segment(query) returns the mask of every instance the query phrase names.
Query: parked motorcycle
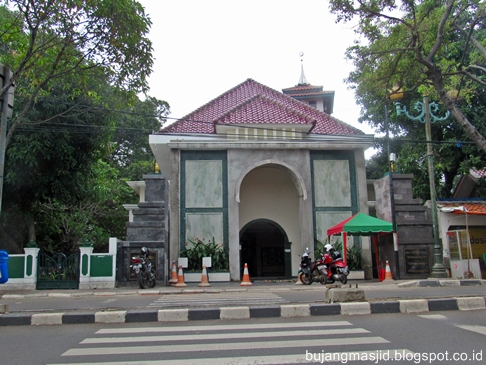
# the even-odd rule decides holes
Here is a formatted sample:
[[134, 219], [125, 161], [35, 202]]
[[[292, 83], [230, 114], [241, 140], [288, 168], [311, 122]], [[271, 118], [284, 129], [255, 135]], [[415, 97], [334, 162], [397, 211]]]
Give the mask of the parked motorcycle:
[[299, 275], [300, 281], [305, 285], [310, 285], [314, 282], [319, 282], [324, 285], [327, 281], [326, 277], [323, 273], [324, 265], [322, 261], [322, 258], [313, 262], [310, 256], [310, 252], [308, 247], [306, 247], [305, 251], [301, 258], [301, 271]]
[[137, 278], [137, 280], [141, 289], [149, 288], [153, 288], [156, 283], [156, 276], [155, 267], [149, 257], [151, 253], [148, 248], [142, 247], [141, 251], [141, 255], [138, 257], [132, 257], [132, 262], [133, 262], [131, 266], [135, 273]]
[[344, 262], [339, 251], [336, 250], [329, 244], [325, 246], [327, 251], [321, 258], [313, 262], [310, 258], [308, 248], [307, 248], [301, 259], [301, 272], [299, 275], [300, 281], [305, 285], [310, 285], [314, 282], [318, 282], [322, 285], [335, 283], [335, 281], [339, 281], [343, 284], [347, 284], [347, 276], [349, 272], [348, 266]]
[[330, 243], [325, 245], [326, 252], [323, 257], [324, 264], [328, 266], [328, 272], [327, 279], [328, 283], [334, 283], [335, 281], [339, 281], [343, 284], [347, 284], [347, 277], [349, 274], [349, 269], [347, 265], [343, 260], [340, 252], [334, 248]]

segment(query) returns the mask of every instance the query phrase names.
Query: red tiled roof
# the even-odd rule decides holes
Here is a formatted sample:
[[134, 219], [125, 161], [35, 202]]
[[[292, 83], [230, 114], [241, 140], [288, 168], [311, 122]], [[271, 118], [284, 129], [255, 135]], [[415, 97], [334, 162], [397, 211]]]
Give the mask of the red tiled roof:
[[350, 135], [363, 135], [363, 132], [335, 118], [289, 96], [270, 88], [251, 79], [247, 80], [217, 97], [171, 125], [161, 128], [160, 133], [194, 133], [215, 134], [215, 124], [262, 123], [289, 124], [313, 124], [314, 126], [310, 133], [317, 134]]
[[[438, 202], [438, 206], [441, 207], [446, 207], [450, 208], [457, 207], [464, 207], [467, 209], [467, 213], [470, 214], [482, 215], [486, 215], [486, 201], [482, 202], [463, 202], [457, 201], [459, 202]], [[457, 210], [452, 213], [456, 214], [465, 214], [465, 212], [458, 210]]]

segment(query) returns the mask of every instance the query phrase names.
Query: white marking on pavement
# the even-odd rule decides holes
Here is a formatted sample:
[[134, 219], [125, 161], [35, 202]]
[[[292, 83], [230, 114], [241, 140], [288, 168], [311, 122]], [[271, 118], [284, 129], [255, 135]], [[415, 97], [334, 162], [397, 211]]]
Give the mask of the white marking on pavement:
[[[76, 349], [71, 349], [62, 354], [62, 356], [86, 356], [134, 354], [140, 354], [141, 352], [145, 354], [153, 353], [196, 352], [219, 351], [229, 350], [262, 349], [272, 348], [273, 349], [289, 347], [289, 340], [281, 341], [229, 343], [195, 344], [144, 346], [142, 348], [139, 346], [113, 347]], [[294, 348], [304, 347], [302, 348], [316, 347], [349, 345], [378, 344], [391, 343], [382, 337], [355, 337], [347, 338], [315, 339], [317, 340], [308, 339], [296, 344], [290, 345]]]
[[321, 321], [323, 322], [301, 323], [278, 323], [256, 324], [221, 325], [207, 326], [183, 326], [134, 328], [121, 328], [101, 329], [95, 333], [98, 334], [116, 334], [123, 333], [164, 332], [195, 332], [221, 330], [234, 330], [257, 329], [288, 328], [307, 328], [320, 327], [343, 326], [348, 326], [353, 325], [347, 321]]
[[[210, 358], [184, 359], [160, 360], [144, 361], [140, 360], [132, 361], [110, 362], [102, 362], [76, 363], [76, 365], [225, 365], [229, 364], [234, 365], [245, 365], [249, 364], [256, 365], [269, 365], [278, 364], [282, 365], [309, 362], [310, 360], [306, 359], [306, 353], [304, 352], [301, 354], [264, 356], [252, 357], [231, 357]], [[337, 358], [342, 360], [337, 360], [339, 363], [346, 359], [368, 359], [372, 358], [379, 359], [389, 355], [386, 360], [393, 360], [397, 358], [403, 359], [405, 355], [413, 356], [414, 352], [407, 349], [391, 349], [387, 350], [356, 351], [342, 352], [325, 353], [326, 357], [335, 363]], [[69, 365], [67, 364], [47, 364], [50, 365]], [[330, 362], [325, 360], [318, 362]], [[320, 355], [323, 353], [318, 353], [315, 355]]]
[[420, 317], [427, 319], [447, 319], [447, 317], [443, 315], [437, 314], [433, 314], [429, 315], [417, 315]]
[[260, 332], [213, 334], [177, 335], [158, 336], [120, 337], [98, 338], [88, 338], [79, 343], [82, 344], [120, 343], [137, 342], [179, 341], [200, 340], [235, 339], [245, 339], [258, 337], [258, 338], [281, 337], [290, 337], [309, 336], [328, 335], [351, 334], [358, 334], [369, 333], [369, 331], [361, 328], [355, 328], [351, 329], [337, 329], [317, 330], [270, 332]]
[[463, 329], [481, 334], [486, 335], [486, 326], [468, 325], [454, 325], [457, 327]]
[[102, 303], [109, 303], [117, 301], [119, 299], [108, 299], [101, 302]]

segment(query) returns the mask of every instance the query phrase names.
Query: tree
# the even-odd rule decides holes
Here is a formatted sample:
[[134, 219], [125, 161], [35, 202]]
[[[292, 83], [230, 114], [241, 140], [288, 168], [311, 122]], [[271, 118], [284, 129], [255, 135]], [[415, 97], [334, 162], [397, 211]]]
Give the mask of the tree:
[[[0, 235], [4, 241], [9, 242], [9, 252], [15, 252], [32, 239], [45, 250], [70, 253], [86, 240], [94, 244], [96, 249], [107, 244], [109, 236], [123, 238], [126, 233], [127, 212], [122, 205], [126, 203], [135, 203], [139, 199], [125, 181], [141, 178], [141, 173], [134, 174], [137, 165], [147, 173], [153, 170], [153, 157], [148, 144], [148, 135], [162, 126], [163, 117], [170, 111], [167, 103], [151, 97], [143, 101], [110, 85], [107, 78], [100, 72], [97, 78], [85, 80], [91, 93], [90, 97], [83, 95], [73, 97], [80, 81], [74, 74], [55, 81], [49, 94], [38, 97], [25, 118], [27, 123], [19, 127], [7, 149], [7, 169], [5, 189], [5, 210], [0, 227]], [[24, 96], [20, 95], [15, 107], [21, 107], [25, 101]], [[120, 144], [128, 157], [116, 152]]]
[[[49, 93], [56, 80], [74, 75], [85, 80], [102, 70], [109, 78], [112, 85], [135, 93], [148, 91], [147, 77], [151, 73], [153, 63], [151, 42], [147, 37], [151, 21], [144, 13], [144, 9], [137, 1], [131, 0], [0, 0], [4, 4], [0, 9], [0, 62], [11, 66], [13, 73], [10, 83], [6, 84], [0, 92], [2, 98], [10, 85], [16, 83], [16, 93], [29, 95], [23, 107], [15, 116], [7, 135], [7, 145], [17, 128], [25, 122], [26, 115], [38, 97]], [[89, 94], [87, 90], [81, 85], [73, 92]]]
[[[348, 80], [356, 90], [358, 103], [366, 104], [373, 100], [384, 100], [392, 88], [416, 91], [438, 97], [467, 135], [482, 151], [486, 153], [486, 140], [476, 127], [476, 120], [471, 120], [458, 106], [453, 97], [464, 97], [468, 102], [484, 92], [486, 85], [486, 49], [484, 21], [486, 17], [486, 3], [480, 0], [424, 0], [415, 2], [388, 0], [383, 1], [369, 0], [330, 0], [330, 11], [337, 15], [337, 22], [357, 20], [356, 32], [364, 38], [364, 45], [359, 42], [348, 50], [348, 57], [354, 61], [356, 70]], [[371, 108], [371, 112], [364, 112], [361, 120], [366, 120], [374, 113]]]
[[112, 135], [111, 150], [109, 155], [107, 155], [106, 161], [122, 172], [122, 176], [131, 179], [139, 179], [143, 176], [136, 171], [141, 167], [143, 172], [153, 171], [154, 158], [148, 142], [148, 135], [156, 132], [165, 121], [165, 117], [169, 114], [170, 108], [168, 103], [152, 97], [148, 97], [143, 101], [138, 101], [132, 106], [127, 106], [119, 105], [118, 108], [123, 108], [121, 112], [116, 114], [117, 126]]

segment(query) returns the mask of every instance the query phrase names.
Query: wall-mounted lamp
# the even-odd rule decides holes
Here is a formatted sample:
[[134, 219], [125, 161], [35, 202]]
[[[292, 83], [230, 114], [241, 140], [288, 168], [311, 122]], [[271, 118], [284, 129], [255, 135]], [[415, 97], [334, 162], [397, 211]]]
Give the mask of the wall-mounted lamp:
[[391, 172], [395, 172], [395, 163], [397, 158], [396, 153], [390, 153], [389, 155], [389, 159], [391, 167]]

